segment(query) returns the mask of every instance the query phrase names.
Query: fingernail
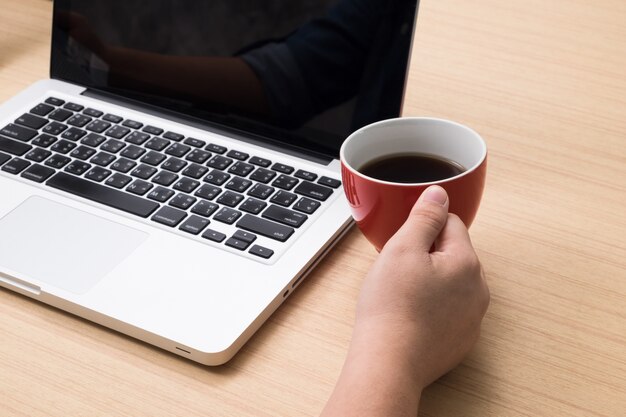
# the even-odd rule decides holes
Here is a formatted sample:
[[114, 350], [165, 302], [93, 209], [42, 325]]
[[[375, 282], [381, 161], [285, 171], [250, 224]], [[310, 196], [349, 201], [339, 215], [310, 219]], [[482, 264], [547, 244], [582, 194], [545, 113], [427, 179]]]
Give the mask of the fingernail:
[[421, 198], [425, 201], [429, 201], [437, 203], [443, 206], [446, 202], [448, 198], [446, 191], [442, 187], [438, 186], [431, 186], [424, 191]]

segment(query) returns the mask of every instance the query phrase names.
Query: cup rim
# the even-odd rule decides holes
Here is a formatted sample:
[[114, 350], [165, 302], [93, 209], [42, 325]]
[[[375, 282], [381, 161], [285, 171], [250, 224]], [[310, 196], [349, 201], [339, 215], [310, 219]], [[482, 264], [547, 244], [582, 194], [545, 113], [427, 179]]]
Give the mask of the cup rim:
[[[383, 120], [361, 127], [349, 135], [343, 142], [339, 154], [341, 164], [353, 174], [366, 180], [385, 185], [404, 187], [429, 186], [446, 183], [463, 177], [470, 174], [483, 164], [487, 156], [487, 150], [486, 143], [482, 137], [474, 130], [463, 124], [447, 119], [431, 117], [397, 117]], [[465, 130], [470, 134], [478, 138], [482, 148], [480, 159], [472, 166], [456, 176], [450, 177], [435, 181], [425, 182], [405, 183], [386, 181], [378, 179], [365, 175], [347, 163], [344, 153], [347, 143], [355, 136], [365, 130], [389, 124], [404, 123], [413, 123], [421, 121], [434, 121], [454, 125]]]

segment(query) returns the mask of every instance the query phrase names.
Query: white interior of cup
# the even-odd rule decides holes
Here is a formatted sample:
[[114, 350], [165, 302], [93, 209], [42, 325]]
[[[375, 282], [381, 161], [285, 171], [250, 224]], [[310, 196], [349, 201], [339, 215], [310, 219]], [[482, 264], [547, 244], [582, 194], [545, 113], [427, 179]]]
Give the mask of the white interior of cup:
[[348, 168], [360, 175], [365, 176], [357, 171], [368, 162], [384, 156], [405, 153], [415, 153], [433, 155], [456, 162], [467, 170], [459, 176], [472, 171], [485, 159], [487, 150], [485, 142], [475, 131], [458, 123], [442, 119], [428, 118], [398, 118], [381, 121], [364, 127], [356, 131], [345, 140], [340, 151], [340, 158]]

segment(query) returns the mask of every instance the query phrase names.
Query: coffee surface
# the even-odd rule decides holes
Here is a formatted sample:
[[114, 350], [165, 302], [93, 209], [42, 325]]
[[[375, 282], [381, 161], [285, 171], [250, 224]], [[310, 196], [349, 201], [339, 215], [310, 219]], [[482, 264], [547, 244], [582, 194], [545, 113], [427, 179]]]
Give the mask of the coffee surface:
[[380, 180], [389, 182], [406, 183], [418, 183], [431, 182], [446, 179], [461, 174], [466, 169], [456, 162], [432, 155], [408, 153], [383, 156], [368, 162], [358, 170], [365, 175]]

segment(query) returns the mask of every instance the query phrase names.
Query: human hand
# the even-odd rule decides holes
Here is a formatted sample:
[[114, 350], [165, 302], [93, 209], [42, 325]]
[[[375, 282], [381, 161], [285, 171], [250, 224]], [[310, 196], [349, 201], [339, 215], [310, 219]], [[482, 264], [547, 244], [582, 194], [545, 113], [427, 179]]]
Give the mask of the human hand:
[[389, 354], [400, 356], [403, 363], [407, 364], [418, 386], [423, 388], [459, 364], [478, 339], [481, 321], [489, 303], [489, 292], [481, 266], [472, 246], [466, 227], [456, 215], [448, 213], [449, 200], [442, 187], [434, 186], [429, 188], [422, 194], [402, 228], [389, 240], [364, 281], [357, 309], [357, 317], [354, 335], [354, 341], [377, 340], [382, 341], [389, 346]]

